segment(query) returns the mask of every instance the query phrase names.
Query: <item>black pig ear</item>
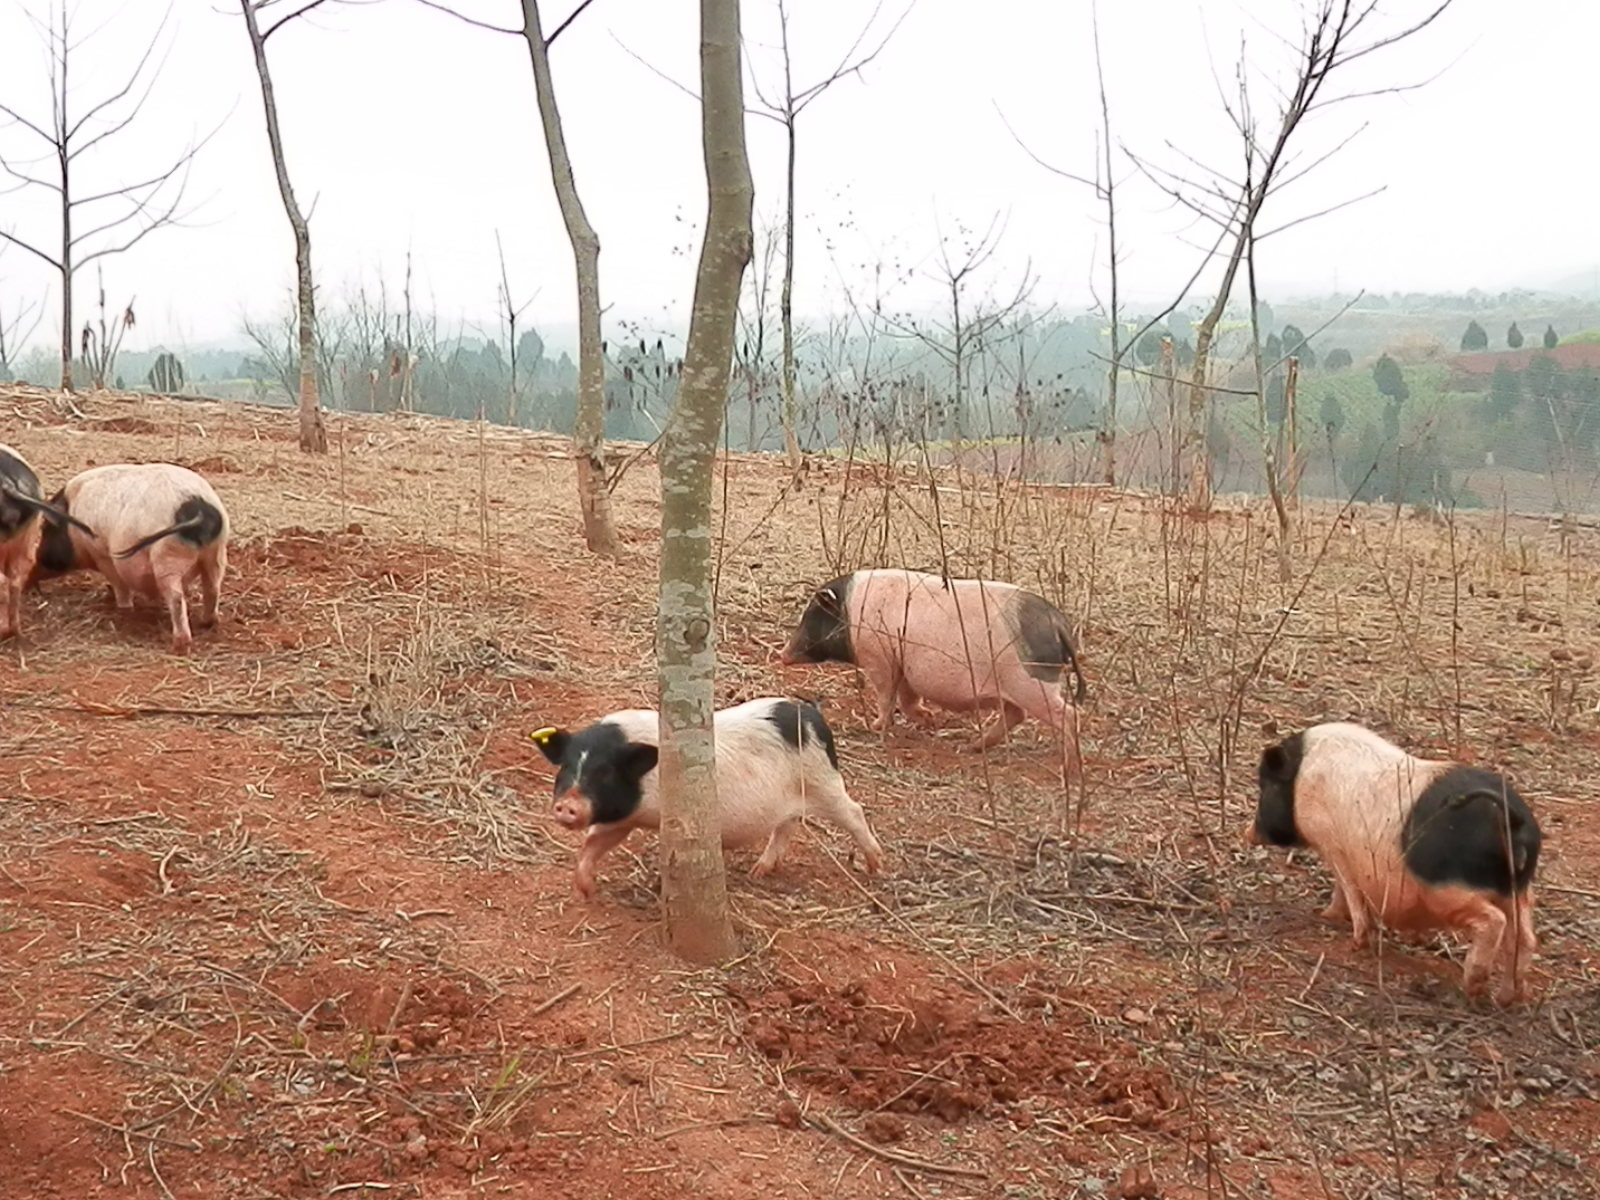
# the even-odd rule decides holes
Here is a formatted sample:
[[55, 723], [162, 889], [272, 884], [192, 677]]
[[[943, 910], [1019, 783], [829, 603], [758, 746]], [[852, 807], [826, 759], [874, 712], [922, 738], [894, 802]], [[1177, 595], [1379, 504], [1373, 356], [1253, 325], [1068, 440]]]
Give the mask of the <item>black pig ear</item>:
[[546, 758], [551, 762], [558, 765], [563, 762], [570, 737], [566, 731], [551, 726], [536, 731], [530, 734], [530, 739], [536, 743]]
[[839, 598], [837, 593], [832, 587], [824, 587], [816, 593], [815, 600], [824, 609], [831, 612], [838, 612]]

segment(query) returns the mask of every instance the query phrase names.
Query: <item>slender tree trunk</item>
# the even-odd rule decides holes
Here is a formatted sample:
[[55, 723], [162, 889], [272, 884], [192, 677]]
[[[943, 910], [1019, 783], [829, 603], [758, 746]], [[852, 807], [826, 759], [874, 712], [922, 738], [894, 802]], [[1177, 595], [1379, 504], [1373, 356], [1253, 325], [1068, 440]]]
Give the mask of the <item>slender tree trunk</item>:
[[62, 344], [61, 391], [74, 392], [73, 361], [75, 333], [73, 315], [73, 274], [72, 202], [70, 180], [71, 155], [69, 151], [70, 135], [67, 81], [69, 55], [68, 50], [68, 17], [64, 4], [60, 10], [61, 21], [59, 71], [55, 101], [55, 139], [60, 181], [62, 243], [60, 265], [62, 280]]
[[61, 388], [64, 392], [73, 392], [75, 388], [73, 373], [74, 330], [73, 321], [73, 275], [71, 221], [71, 204], [68, 191], [69, 169], [64, 154], [61, 163], [62, 193], [62, 249], [61, 253], [62, 297]]
[[[786, 451], [791, 471], [798, 477], [801, 461], [797, 435], [796, 376], [794, 348], [792, 299], [794, 270], [796, 138], [792, 96], [788, 96], [789, 112], [786, 122], [787, 150], [785, 241], [785, 265], [780, 300], [783, 346], [783, 426]], [[791, 87], [789, 80], [789, 62], [786, 54], [785, 61], [786, 88]]]
[[753, 189], [745, 143], [740, 36], [739, 0], [701, 0], [701, 80], [703, 144], [710, 207], [697, 275], [690, 332], [679, 396], [661, 447], [662, 537], [657, 649], [660, 692], [663, 903], [670, 947], [687, 960], [710, 963], [728, 957], [736, 945], [728, 914], [715, 780], [714, 701], [715, 629], [711, 566], [711, 507], [713, 466], [727, 397], [742, 277], [751, 257]]
[[266, 60], [264, 39], [257, 20], [256, 0], [240, 0], [253, 51], [261, 92], [267, 129], [280, 196], [294, 236], [296, 263], [299, 385], [299, 446], [303, 452], [325, 454], [328, 449], [327, 436], [320, 407], [318, 389], [315, 302], [310, 235], [308, 223], [295, 198], [287, 170], [270, 71]]
[[561, 214], [571, 243], [575, 264], [579, 326], [579, 374], [578, 403], [573, 432], [579, 499], [586, 544], [592, 553], [616, 557], [620, 549], [612, 517], [603, 452], [604, 404], [604, 370], [598, 264], [601, 245], [579, 198], [554, 91], [537, 0], [522, 0], [525, 39], [529, 49], [548, 160]]

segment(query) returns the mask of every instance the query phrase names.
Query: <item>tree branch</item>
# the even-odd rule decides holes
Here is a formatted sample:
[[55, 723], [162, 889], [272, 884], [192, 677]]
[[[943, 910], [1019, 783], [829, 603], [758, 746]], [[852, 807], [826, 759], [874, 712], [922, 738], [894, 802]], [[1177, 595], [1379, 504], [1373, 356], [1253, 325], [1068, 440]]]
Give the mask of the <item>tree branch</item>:
[[547, 37], [545, 44], [547, 50], [554, 42], [595, 0], [582, 0], [575, 10]]
[[497, 33], [524, 37], [525, 28], [508, 28], [467, 16], [437, 0], [414, 0], [425, 7], [445, 14], [474, 27]]
[[61, 270], [61, 264], [56, 260], [27, 242], [4, 230], [0, 230], [0, 238], [25, 250], [35, 255], [57, 270]]

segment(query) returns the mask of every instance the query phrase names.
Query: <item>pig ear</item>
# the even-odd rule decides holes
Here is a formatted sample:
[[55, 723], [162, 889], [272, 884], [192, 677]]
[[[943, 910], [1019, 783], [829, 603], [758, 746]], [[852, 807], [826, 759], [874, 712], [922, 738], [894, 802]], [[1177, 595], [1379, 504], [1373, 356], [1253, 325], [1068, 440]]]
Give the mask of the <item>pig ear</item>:
[[622, 775], [635, 781], [640, 780], [656, 766], [659, 758], [659, 751], [657, 746], [639, 743], [629, 745], [624, 751], [619, 762], [619, 769]]
[[1267, 748], [1263, 753], [1261, 763], [1261, 770], [1270, 777], [1277, 778], [1285, 774], [1287, 763], [1287, 757], [1280, 745], [1274, 745]]
[[563, 762], [570, 736], [566, 731], [552, 727], [546, 727], [531, 733], [529, 739], [537, 744], [544, 755], [551, 762], [558, 765]]
[[837, 592], [831, 587], [824, 587], [815, 594], [815, 601], [824, 609], [831, 612], [837, 612], [839, 607], [839, 598]]

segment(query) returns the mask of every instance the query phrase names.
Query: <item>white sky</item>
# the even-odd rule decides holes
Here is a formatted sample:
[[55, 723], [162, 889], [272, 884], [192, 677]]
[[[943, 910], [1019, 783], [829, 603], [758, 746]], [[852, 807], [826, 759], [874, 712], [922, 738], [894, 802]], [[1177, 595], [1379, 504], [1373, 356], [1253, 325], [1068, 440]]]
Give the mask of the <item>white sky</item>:
[[[1597, 0], [1458, 0], [1434, 26], [1341, 81], [1348, 91], [1438, 78], [1421, 90], [1338, 105], [1305, 127], [1298, 147], [1311, 158], [1370, 123], [1350, 148], [1273, 203], [1266, 225], [1387, 185], [1383, 195], [1270, 240], [1261, 251], [1264, 293], [1538, 285], [1597, 267], [1592, 79], [1600, 16]], [[1007, 131], [1000, 112], [1042, 158], [1091, 173], [1098, 119], [1088, 0], [918, 0], [892, 41], [861, 79], [842, 80], [801, 118], [797, 310], [815, 315], [842, 308], [841, 279], [868, 292], [880, 261], [893, 307], [926, 306], [937, 237], [1003, 217], [1005, 237], [982, 282], [1006, 292], [1031, 262], [1038, 300], [1082, 308], [1104, 230], [1091, 194], [1036, 167]], [[303, 202], [315, 200], [314, 251], [324, 297], [334, 298], [358, 277], [398, 287], [408, 246], [415, 256], [419, 301], [452, 325], [494, 326], [497, 229], [502, 231], [515, 293], [536, 296], [523, 321], [564, 328], [573, 318], [571, 261], [546, 168], [525, 45], [400, 0], [325, 6], [268, 43], [292, 175]], [[103, 260], [112, 305], [135, 293], [141, 324], [128, 346], [238, 341], [242, 315], [279, 312], [292, 279], [292, 240], [275, 190], [249, 45], [233, 0], [174, 0], [159, 79], [140, 121], [81, 160], [79, 190], [102, 190], [166, 162], [193, 137], [222, 125], [196, 161], [188, 192], [199, 208], [186, 228], [158, 231], [128, 255]], [[697, 81], [697, 6], [689, 0], [597, 0], [553, 47], [555, 81], [582, 194], [602, 241], [602, 293], [613, 318], [640, 320], [651, 330], [685, 325], [705, 198], [696, 103], [633, 59], [621, 42], [679, 81]], [[1230, 80], [1242, 28], [1253, 72], [1282, 81], [1298, 26], [1295, 0], [1101, 0], [1102, 35], [1116, 137], [1160, 162], [1181, 165], [1167, 141], [1226, 167], [1235, 154], [1212, 74]], [[1193, 270], [1200, 231], [1137, 179], [1124, 189], [1125, 287], [1137, 297], [1166, 296]], [[161, 0], [77, 0], [77, 30], [96, 33], [72, 61], [79, 106], [114, 90], [166, 7]], [[872, 9], [871, 0], [791, 0], [796, 82], [826, 75]], [[47, 121], [43, 47], [15, 1], [0, 8], [0, 102]], [[760, 223], [780, 214], [784, 160], [779, 126], [753, 117], [748, 125]], [[59, 293], [48, 269], [15, 246], [0, 254], [0, 310]], [[49, 246], [59, 237], [47, 195], [30, 189], [0, 195], [0, 227]], [[775, 80], [775, 3], [744, 0], [749, 60], [765, 79]], [[458, 8], [499, 24], [519, 24], [515, 0], [459, 0]], [[0, 121], [0, 153], [16, 163], [42, 148], [23, 130]], [[1389, 28], [1422, 14], [1434, 0], [1386, 0]], [[79, 323], [94, 289], [92, 271], [79, 277]], [[577, 1], [561, 0], [544, 13], [552, 29]], [[59, 326], [52, 310], [34, 338], [47, 343]], [[903, 5], [886, 0], [879, 27], [886, 29]]]

